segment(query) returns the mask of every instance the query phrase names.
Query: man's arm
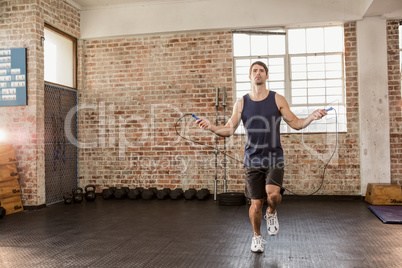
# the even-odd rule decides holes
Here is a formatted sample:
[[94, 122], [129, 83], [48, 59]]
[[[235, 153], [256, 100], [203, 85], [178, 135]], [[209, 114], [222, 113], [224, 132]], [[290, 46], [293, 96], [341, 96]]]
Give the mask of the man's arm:
[[234, 133], [240, 124], [241, 118], [241, 114], [243, 107], [243, 100], [242, 98], [238, 100], [237, 100], [233, 108], [233, 112], [231, 117], [228, 121], [225, 126], [217, 126], [213, 125], [208, 121], [204, 119], [201, 118], [196, 121], [200, 128], [207, 130], [209, 130], [219, 136], [224, 137], [228, 137], [234, 134]]
[[285, 122], [292, 128], [296, 130], [300, 130], [307, 127], [311, 122], [315, 120], [319, 120], [326, 115], [327, 115], [327, 113], [324, 109], [320, 109], [316, 110], [310, 115], [306, 118], [301, 119], [296, 116], [290, 109], [288, 103], [284, 97], [278, 94], [276, 94], [275, 99], [276, 97], [276, 102], [279, 110]]

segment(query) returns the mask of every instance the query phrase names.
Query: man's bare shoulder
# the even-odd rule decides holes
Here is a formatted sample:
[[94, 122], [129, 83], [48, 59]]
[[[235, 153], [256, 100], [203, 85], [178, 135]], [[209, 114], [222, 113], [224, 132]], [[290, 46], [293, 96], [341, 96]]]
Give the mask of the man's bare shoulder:
[[275, 96], [275, 100], [278, 107], [280, 109], [287, 106], [288, 105], [286, 100], [284, 96], [283, 96], [278, 93], [276, 93]]

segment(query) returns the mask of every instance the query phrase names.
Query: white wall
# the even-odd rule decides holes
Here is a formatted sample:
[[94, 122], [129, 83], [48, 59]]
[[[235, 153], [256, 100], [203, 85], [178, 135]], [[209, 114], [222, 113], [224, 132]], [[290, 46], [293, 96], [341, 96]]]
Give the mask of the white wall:
[[85, 39], [127, 35], [146, 34], [169, 32], [220, 29], [253, 28], [259, 27], [295, 25], [302, 23], [339, 22], [361, 19], [371, 3], [367, 0], [338, 0], [334, 1], [312, 0], [201, 0], [197, 1], [181, 1], [166, 3], [159, 3], [143, 5], [110, 6], [106, 8], [91, 9], [81, 11], [81, 38]]
[[386, 24], [386, 20], [378, 17], [371, 17], [357, 22], [357, 34], [359, 81], [359, 106], [360, 132], [361, 188], [362, 195], [366, 195], [367, 183], [390, 183], [390, 152], [389, 119], [388, 88], [387, 61]]

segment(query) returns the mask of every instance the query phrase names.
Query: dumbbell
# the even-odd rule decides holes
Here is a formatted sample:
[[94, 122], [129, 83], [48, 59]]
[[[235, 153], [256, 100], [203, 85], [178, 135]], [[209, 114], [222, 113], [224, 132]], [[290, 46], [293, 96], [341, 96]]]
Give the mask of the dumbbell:
[[196, 196], [198, 199], [199, 200], [204, 200], [208, 199], [208, 198], [210, 194], [209, 190], [206, 188], [202, 188], [201, 190], [197, 191]]
[[76, 187], [72, 189], [73, 198], [73, 202], [76, 203], [81, 203], [83, 200], [83, 195], [84, 193], [82, 188], [80, 187]]
[[189, 189], [184, 192], [184, 197], [186, 200], [190, 200], [195, 198], [197, 192], [196, 189], [192, 188]]
[[155, 190], [150, 188], [148, 189], [144, 189], [141, 195], [141, 197], [145, 200], [149, 200], [153, 199], [156, 195], [155, 191], [153, 191]]
[[73, 197], [71, 193], [67, 192], [63, 194], [64, 203], [68, 205], [73, 203]]
[[94, 201], [96, 199], [96, 195], [95, 191], [96, 189], [95, 185], [91, 184], [90, 184], [86, 186], [85, 187], [85, 199], [88, 201]]
[[157, 199], [162, 200], [166, 199], [167, 198], [168, 198], [171, 191], [171, 189], [169, 188], [165, 188], [161, 190], [158, 190], [157, 193]]
[[182, 188], [177, 188], [173, 190], [172, 190], [170, 194], [171, 195], [169, 195], [172, 200], [176, 200], [181, 198], [184, 192], [183, 192]]
[[110, 189], [103, 189], [102, 191], [102, 195], [103, 199], [112, 199], [114, 197], [114, 193], [112, 189], [108, 188]]
[[129, 191], [127, 195], [129, 199], [134, 200], [140, 197], [141, 195], [141, 191], [139, 189], [135, 188], [136, 189], [129, 189]]
[[121, 188], [122, 189], [117, 189], [115, 190], [113, 196], [114, 194], [114, 198], [119, 199], [123, 199], [127, 197], [127, 193], [126, 190]]
[[6, 214], [6, 209], [2, 207], [0, 207], [0, 219], [2, 219]]

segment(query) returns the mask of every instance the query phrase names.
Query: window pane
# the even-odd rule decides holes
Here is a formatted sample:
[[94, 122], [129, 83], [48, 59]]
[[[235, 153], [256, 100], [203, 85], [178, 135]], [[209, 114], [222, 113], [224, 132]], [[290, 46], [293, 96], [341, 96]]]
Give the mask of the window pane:
[[60, 34], [46, 28], [44, 30], [45, 39], [44, 54], [44, 79], [45, 81], [54, 83], [70, 87], [74, 87], [74, 42], [70, 39]]
[[325, 65], [325, 69], [328, 71], [332, 71], [336, 70], [337, 71], [341, 71], [342, 69], [342, 67], [340, 63], [326, 63]]
[[327, 103], [342, 102], [342, 95], [336, 95], [332, 96], [328, 95], [326, 97], [326, 101]]
[[270, 67], [272, 65], [284, 65], [284, 58], [269, 58], [269, 64], [268, 62], [269, 66], [267, 67]]
[[269, 78], [269, 80], [273, 81], [284, 80], [284, 73], [270, 73]]
[[236, 67], [239, 66], [241, 66], [249, 68], [251, 64], [250, 60], [248, 59], [239, 59], [237, 60], [236, 61]]
[[297, 64], [306, 64], [307, 60], [308, 59], [304, 56], [300, 57], [299, 56], [297, 57], [291, 57], [291, 63], [292, 65]]
[[307, 63], [309, 64], [320, 63], [324, 63], [325, 61], [325, 57], [323, 56], [308, 56], [307, 59]]
[[325, 93], [325, 88], [309, 88], [308, 92], [309, 96], [319, 95], [323, 95], [324, 97]]
[[268, 39], [266, 35], [254, 35], [252, 36], [251, 37], [251, 55], [267, 55], [268, 53]]
[[305, 97], [292, 97], [292, 104], [306, 104], [307, 102], [307, 98]]
[[245, 91], [243, 90], [249, 91], [251, 88], [250, 82], [246, 83], [238, 83], [236, 84], [236, 88], [237, 90], [241, 90]]
[[268, 38], [268, 51], [269, 55], [281, 55], [285, 54], [285, 36], [283, 35], [269, 35]]
[[312, 104], [325, 103], [325, 96], [309, 96], [308, 101], [309, 104]]
[[299, 97], [307, 96], [307, 92], [306, 88], [302, 88], [298, 89], [293, 89], [292, 92], [292, 96]]
[[250, 54], [250, 36], [245, 34], [234, 34], [233, 38], [234, 42], [233, 46], [234, 56], [249, 56]]
[[325, 80], [311, 80], [313, 81], [308, 81], [308, 86], [309, 88], [314, 87], [325, 87]]
[[296, 72], [292, 73], [292, 79], [295, 80], [306, 79], [307, 77], [307, 73], [305, 72]]
[[272, 89], [284, 89], [284, 82], [280, 81], [282, 82], [268, 82], [269, 88]]
[[322, 64], [308, 64], [307, 67], [308, 71], [324, 71], [325, 69], [323, 62]]
[[341, 54], [337, 54], [335, 55], [326, 55], [325, 57], [325, 61], [328, 63], [337, 63], [342, 64], [342, 56]]
[[244, 74], [242, 75], [247, 74], [248, 76], [249, 72], [249, 67], [237, 67], [236, 69], [236, 73], [239, 74]]
[[335, 27], [326, 27], [324, 32], [325, 38], [325, 52], [342, 52], [343, 50], [343, 28], [339, 26]]
[[342, 96], [342, 87], [328, 87], [326, 91], [327, 95], [337, 95]]
[[248, 73], [247, 75], [241, 74], [237, 75], [236, 76], [236, 81], [239, 82], [245, 82], [250, 81]]
[[316, 53], [323, 52], [324, 50], [324, 33], [323, 28], [312, 28], [306, 30], [307, 48], [307, 53]]
[[269, 72], [270, 76], [272, 74], [279, 73], [283, 74], [284, 72], [284, 66], [272, 65], [269, 68]]
[[307, 68], [305, 64], [301, 65], [297, 64], [298, 65], [294, 64], [296, 65], [292, 65], [292, 72], [306, 72], [307, 70]]
[[292, 88], [306, 88], [307, 86], [307, 81], [292, 81], [291, 86], [292, 84]]
[[325, 72], [309, 72], [308, 75], [308, 79], [320, 79], [325, 78]]
[[335, 78], [341, 78], [342, 76], [342, 72], [340, 71], [329, 71], [327, 72], [326, 73], [326, 78], [330, 79]]
[[292, 29], [288, 31], [288, 39], [289, 53], [291, 54], [306, 53], [306, 44], [305, 29]]

